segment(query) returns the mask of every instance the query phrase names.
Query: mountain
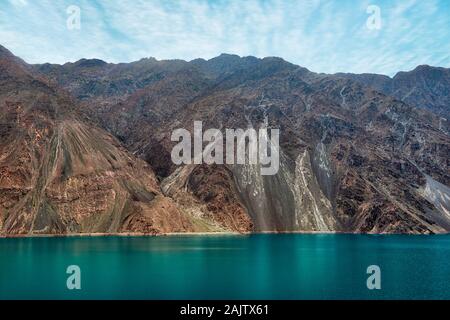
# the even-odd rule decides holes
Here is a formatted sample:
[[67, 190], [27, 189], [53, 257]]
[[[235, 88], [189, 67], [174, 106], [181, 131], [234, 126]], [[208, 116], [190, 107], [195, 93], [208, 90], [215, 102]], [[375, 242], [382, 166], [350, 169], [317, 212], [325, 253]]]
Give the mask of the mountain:
[[[65, 91], [55, 86], [48, 79], [4, 48], [0, 47], [0, 228], [2, 235], [66, 234], [77, 233], [135, 233], [156, 234], [170, 232], [177, 232], [222, 230], [218, 223], [193, 216], [181, 210], [171, 198], [164, 196], [154, 172], [148, 164], [132, 155], [111, 135], [80, 116], [80, 105]], [[91, 63], [79, 64], [79, 68], [95, 68], [104, 66], [103, 62], [95, 61]]]
[[[381, 90], [387, 80], [377, 76], [372, 77], [378, 88], [347, 75], [317, 74], [276, 57], [260, 58], [222, 55], [210, 60], [199, 59], [188, 62], [179, 60], [167, 61], [145, 59], [129, 64], [111, 64], [98, 60], [84, 60], [63, 65], [43, 65], [27, 66], [36, 77], [41, 77], [70, 101], [77, 120], [97, 132], [93, 136], [104, 136], [134, 162], [141, 163], [135, 156], [143, 160], [153, 178], [153, 192], [170, 203], [179, 216], [168, 213], [165, 217], [171, 221], [183, 221], [184, 231], [312, 231], [382, 233], [442, 233], [450, 231], [449, 125], [447, 120]], [[173, 143], [170, 136], [175, 129], [184, 128], [192, 132], [196, 121], [203, 121], [204, 129], [270, 128], [280, 130], [280, 169], [275, 176], [261, 175], [261, 165], [176, 165], [170, 160]], [[157, 208], [146, 216], [152, 217], [160, 212]], [[74, 147], [71, 157], [76, 158], [79, 149]], [[20, 84], [8, 83], [10, 91]], [[11, 127], [15, 119], [4, 120]], [[101, 169], [107, 163], [100, 163], [97, 168]], [[144, 178], [138, 171], [136, 179]], [[16, 202], [24, 198], [17, 195]]]
[[409, 72], [399, 72], [392, 78], [383, 75], [371, 74], [336, 74], [339, 76], [351, 79], [373, 88], [387, 95], [390, 95], [407, 103], [416, 107], [426, 109], [448, 120], [450, 117], [450, 69], [422, 65]]
[[[250, 228], [245, 213], [249, 216], [255, 231], [337, 231], [383, 233], [437, 233], [449, 230], [450, 224], [448, 197], [449, 174], [448, 165], [449, 143], [447, 121], [379, 92], [389, 78], [373, 76], [372, 84], [377, 83], [379, 87], [374, 90], [359, 81], [340, 75], [316, 74], [278, 58], [259, 59], [252, 57], [241, 58], [234, 55], [222, 55], [208, 61], [200, 59], [185, 63], [174, 61], [182, 68], [166, 70], [168, 61], [157, 62], [160, 78], [128, 94], [119, 102], [100, 110], [92, 110], [102, 125], [121, 140], [128, 149], [149, 163], [161, 179], [165, 194], [184, 206], [185, 210], [195, 211], [198, 204], [191, 199], [198, 201], [216, 213], [225, 213], [235, 221], [243, 221], [243, 229]], [[274, 177], [261, 176], [259, 168], [248, 166], [174, 166], [169, 157], [174, 144], [170, 140], [170, 133], [179, 127], [192, 130], [194, 121], [203, 120], [205, 128], [259, 128], [266, 122], [272, 127], [281, 129], [281, 171]], [[237, 217], [235, 207], [241, 212]], [[153, 74], [147, 76], [156, 79]]]
[[[248, 124], [259, 129], [267, 120], [269, 127], [281, 129], [281, 171], [275, 176], [267, 177], [261, 176], [259, 168], [250, 166], [229, 166], [238, 190], [257, 230], [293, 231], [298, 230], [386, 233], [414, 233], [443, 232], [449, 228], [448, 200], [434, 208], [425, 191], [428, 187], [427, 178], [436, 181], [443, 192], [447, 192], [444, 186], [449, 184], [448, 158], [449, 146], [448, 133], [439, 129], [440, 122], [439, 118], [374, 91], [365, 88], [355, 82], [306, 74], [304, 70], [282, 61], [268, 59], [253, 68], [237, 71], [179, 109], [175, 121], [163, 127], [174, 129], [178, 127], [192, 128], [194, 120], [203, 120], [206, 127], [221, 128], [246, 128]], [[160, 145], [167, 146], [165, 153], [169, 153], [171, 146], [166, 141]], [[147, 152], [148, 160], [152, 164], [151, 152]], [[164, 136], [165, 129], [155, 136]]]

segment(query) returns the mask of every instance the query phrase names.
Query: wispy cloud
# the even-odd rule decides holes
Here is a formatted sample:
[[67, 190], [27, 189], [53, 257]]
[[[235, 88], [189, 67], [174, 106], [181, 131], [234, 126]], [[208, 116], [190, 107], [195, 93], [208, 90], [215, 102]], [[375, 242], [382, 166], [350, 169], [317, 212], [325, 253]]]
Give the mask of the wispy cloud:
[[[242, 55], [269, 56], [279, 56], [317, 72], [373, 72], [393, 75], [398, 70], [409, 70], [420, 64], [440, 65], [450, 67], [450, 0], [429, 0], [425, 1], [409, 0], [396, 1], [388, 0], [337, 0], [333, 1], [307, 0], [209, 0], [172, 1], [164, 0], [105, 1], [95, 0], [33, 0], [0, 0], [0, 43], [31, 63], [53, 62], [58, 63], [94, 57], [114, 62], [125, 62], [151, 56], [161, 59], [180, 59], [211, 58], [224, 52]], [[382, 26], [381, 30], [369, 30], [366, 25], [367, 16], [366, 9], [371, 4], [379, 6], [381, 10]], [[68, 30], [66, 26], [67, 15], [66, 10], [71, 4], [81, 8], [81, 30]]]
[[27, 0], [9, 0], [12, 5], [17, 6], [26, 6], [28, 4]]

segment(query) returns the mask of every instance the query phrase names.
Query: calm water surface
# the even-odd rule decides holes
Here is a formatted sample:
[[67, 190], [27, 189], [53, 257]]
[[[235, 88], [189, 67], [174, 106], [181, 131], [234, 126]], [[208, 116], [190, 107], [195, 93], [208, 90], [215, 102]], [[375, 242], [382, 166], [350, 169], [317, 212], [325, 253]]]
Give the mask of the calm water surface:
[[[391, 236], [282, 234], [282, 235], [158, 237], [56, 238], [0, 239], [0, 299], [235, 299], [450, 299], [450, 235], [438, 236]], [[382, 272], [382, 289], [378, 291], [369, 291], [366, 286], [367, 275], [366, 270], [369, 265], [379, 265]], [[66, 286], [66, 268], [70, 265], [80, 265], [82, 291], [69, 291]]]

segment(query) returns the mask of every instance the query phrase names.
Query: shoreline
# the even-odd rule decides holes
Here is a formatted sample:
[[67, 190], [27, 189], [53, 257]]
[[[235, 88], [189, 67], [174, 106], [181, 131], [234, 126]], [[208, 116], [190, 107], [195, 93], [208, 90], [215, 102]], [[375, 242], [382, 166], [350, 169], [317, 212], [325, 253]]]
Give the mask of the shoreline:
[[173, 237], [206, 236], [212, 237], [217, 236], [245, 236], [269, 234], [275, 235], [292, 234], [317, 235], [331, 235], [336, 234], [381, 236], [392, 235], [419, 236], [449, 235], [450, 233], [432, 234], [418, 234], [396, 233], [391, 234], [385, 233], [358, 233], [334, 231], [262, 231], [258, 232], [246, 232], [244, 233], [236, 232], [180, 232], [155, 234], [137, 233], [85, 233], [63, 234], [34, 234], [12, 235], [7, 235], [1, 234], [0, 239], [32, 238], [82, 238], [113, 237], [127, 237], [131, 238], [136, 237], [146, 237], [150, 238], [155, 237]]
[[54, 238], [91, 237], [162, 237], [189, 236], [245, 236], [261, 234], [336, 234], [342, 232], [332, 232], [300, 231], [287, 232], [267, 231], [263, 231], [261, 232], [247, 232], [243, 233], [237, 232], [184, 232], [164, 233], [158, 234], [136, 233], [85, 233], [63, 234], [35, 234], [13, 235], [0, 235], [0, 239], [17, 238]]

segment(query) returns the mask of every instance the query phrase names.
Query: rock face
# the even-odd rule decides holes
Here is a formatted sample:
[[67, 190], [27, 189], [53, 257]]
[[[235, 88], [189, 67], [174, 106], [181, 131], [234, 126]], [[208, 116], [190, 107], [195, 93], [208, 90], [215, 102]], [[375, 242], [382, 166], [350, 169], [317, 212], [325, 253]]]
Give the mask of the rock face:
[[[445, 106], [447, 87], [440, 74], [431, 85], [419, 75], [400, 82], [428, 90], [426, 94], [413, 91], [409, 96], [418, 99], [399, 101], [388, 77], [316, 74], [278, 58], [262, 59], [224, 55], [207, 61], [200, 59], [189, 62], [146, 59], [134, 63], [114, 65], [97, 60], [82, 60], [73, 64], [28, 66], [10, 55], [2, 61], [0, 106], [2, 110], [0, 152], [0, 205], [3, 233], [134, 232], [157, 233], [161, 232], [212, 231], [329, 231], [375, 233], [441, 233], [450, 231], [449, 198], [448, 187], [450, 183], [448, 121], [426, 110], [418, 96]], [[204, 130], [211, 128], [224, 129], [268, 128], [280, 130], [279, 172], [272, 176], [262, 176], [260, 164], [232, 165], [175, 165], [171, 160], [171, 151], [175, 143], [170, 140], [172, 131], [182, 127], [192, 132], [195, 121], [203, 121]]]
[[206, 231], [197, 227], [194, 222], [199, 220], [180, 210], [173, 200], [163, 195], [153, 171], [147, 163], [133, 156], [111, 135], [89, 123], [81, 121], [77, 115], [79, 107], [68, 95], [54, 87], [36, 73], [31, 68], [2, 48], [0, 55], [0, 224], [2, 233], [8, 235], [87, 233], [120, 233], [124, 232], [152, 234], [171, 232]]
[[416, 233], [445, 232], [446, 226], [434, 219], [437, 210], [426, 198], [422, 197], [420, 189], [425, 183], [423, 172], [432, 173], [435, 178], [448, 186], [448, 135], [439, 128], [439, 119], [396, 100], [364, 88], [356, 83], [328, 77], [309, 75], [285, 65], [277, 66], [278, 61], [261, 61], [261, 70], [271, 70], [265, 77], [245, 79], [236, 87], [231, 87], [228, 82], [237, 83], [233, 76], [220, 83], [221, 88], [186, 105], [178, 119], [187, 128], [191, 127], [194, 120], [201, 119], [211, 127], [246, 128], [249, 121], [253, 127], [258, 127], [267, 119], [270, 127], [281, 129], [281, 162], [279, 174], [272, 177], [260, 177], [258, 168], [247, 166], [235, 168], [236, 185], [257, 230], [274, 230], [341, 231], [383, 233]]
[[409, 72], [399, 72], [392, 78], [386, 76], [374, 74], [337, 74], [340, 76], [354, 80], [371, 87], [387, 95], [391, 95], [404, 102], [417, 107], [428, 110], [448, 120], [450, 119], [450, 70], [445, 68], [432, 67], [427, 65], [422, 65]]
[[197, 226], [205, 230], [224, 231], [230, 230], [241, 232], [249, 232], [254, 230], [253, 223], [240, 199], [239, 194], [234, 183], [234, 178], [233, 173], [228, 167], [213, 165], [209, 166], [205, 165], [189, 165], [177, 168], [170, 176], [163, 180], [162, 185], [162, 189], [166, 195], [174, 199], [182, 210], [199, 219]]

